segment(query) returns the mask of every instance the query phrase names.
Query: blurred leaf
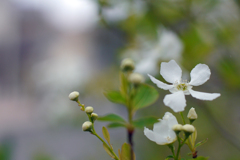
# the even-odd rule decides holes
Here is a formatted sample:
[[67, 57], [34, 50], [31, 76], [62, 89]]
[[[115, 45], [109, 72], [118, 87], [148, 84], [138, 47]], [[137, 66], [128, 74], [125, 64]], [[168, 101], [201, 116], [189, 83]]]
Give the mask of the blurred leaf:
[[121, 156], [122, 160], [131, 160], [131, 148], [129, 144], [125, 143], [122, 145], [121, 154]]
[[209, 158], [210, 157], [205, 157], [199, 156], [199, 157], [192, 159], [187, 159], [190, 160], [208, 160]]
[[111, 158], [114, 158], [114, 156], [109, 150], [105, 143], [103, 143], [103, 147], [107, 153]]
[[118, 149], [119, 159], [122, 160], [121, 155], [121, 151], [122, 150]]
[[149, 85], [145, 84], [141, 84], [143, 85], [140, 85], [136, 92], [136, 94], [133, 100], [133, 106], [135, 110], [137, 110], [148, 106], [152, 104], [158, 99], [159, 95], [158, 91], [153, 87]]
[[195, 145], [195, 149], [196, 148], [204, 144], [208, 141], [208, 138], [204, 140], [199, 142]]
[[107, 141], [110, 146], [111, 146], [110, 141], [110, 136], [108, 131], [106, 127], [102, 127], [102, 132], [104, 137]]
[[170, 160], [168, 159], [174, 158], [173, 155], [168, 155], [170, 156], [167, 156], [165, 160]]
[[126, 104], [126, 100], [119, 91], [106, 91], [104, 94], [106, 98], [110, 101], [114, 103], [124, 104], [125, 105]]
[[[128, 81], [123, 72], [120, 72], [120, 91], [121, 95], [126, 95], [127, 94], [128, 82]], [[122, 96], [124, 100], [124, 104], [126, 103], [126, 99], [125, 101], [126, 98], [123, 96]]]
[[159, 118], [153, 117], [144, 117], [133, 121], [133, 126], [137, 127], [138, 128], [144, 128], [145, 126], [152, 125], [157, 122], [159, 122], [158, 119]]
[[121, 122], [125, 123], [125, 120], [121, 117], [119, 115], [113, 114], [108, 114], [108, 115], [100, 117], [99, 116], [97, 120], [102, 121], [106, 121], [117, 122]]
[[111, 123], [106, 126], [109, 128], [113, 128], [122, 127], [126, 127], [126, 125], [122, 123], [116, 122], [115, 123]]

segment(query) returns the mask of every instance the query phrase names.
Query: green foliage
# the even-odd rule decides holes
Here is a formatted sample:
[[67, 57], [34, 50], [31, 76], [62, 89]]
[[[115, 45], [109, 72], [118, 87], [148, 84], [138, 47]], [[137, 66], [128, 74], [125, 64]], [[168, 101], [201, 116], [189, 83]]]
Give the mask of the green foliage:
[[114, 128], [123, 127], [127, 127], [127, 125], [122, 123], [116, 122], [112, 123], [111, 123], [106, 126], [109, 128]]
[[119, 160], [131, 160], [131, 148], [129, 144], [125, 143], [122, 145], [121, 152], [121, 157], [120, 155], [121, 159]]
[[209, 158], [210, 157], [205, 157], [199, 156], [199, 157], [192, 159], [187, 159], [190, 160], [208, 160]]
[[105, 143], [103, 143], [103, 147], [107, 153], [111, 158], [114, 158], [114, 156], [109, 149]]
[[110, 141], [110, 135], [106, 127], [102, 127], [102, 132], [104, 137], [107, 141], [110, 146], [111, 146]]
[[113, 114], [110, 114], [100, 117], [99, 116], [97, 120], [102, 121], [119, 122], [125, 123], [125, 120], [121, 117], [119, 115]]
[[137, 128], [144, 128], [145, 126], [152, 125], [157, 122], [159, 122], [158, 119], [159, 118], [153, 117], [142, 117], [144, 118], [140, 118], [138, 119], [133, 121], [133, 126]]
[[125, 97], [123, 97], [121, 93], [118, 91], [106, 91], [104, 94], [107, 99], [112, 102], [115, 103], [126, 105], [126, 101]]
[[173, 155], [170, 155], [166, 157], [165, 160], [168, 160], [174, 158]]
[[159, 95], [158, 91], [153, 87], [149, 85], [145, 84], [141, 84], [143, 85], [140, 85], [136, 92], [135, 96], [133, 100], [133, 106], [135, 110], [137, 110], [148, 106], [152, 104], [158, 99]]
[[195, 149], [196, 148], [204, 144], [208, 141], [208, 138], [204, 140], [199, 142], [195, 145]]

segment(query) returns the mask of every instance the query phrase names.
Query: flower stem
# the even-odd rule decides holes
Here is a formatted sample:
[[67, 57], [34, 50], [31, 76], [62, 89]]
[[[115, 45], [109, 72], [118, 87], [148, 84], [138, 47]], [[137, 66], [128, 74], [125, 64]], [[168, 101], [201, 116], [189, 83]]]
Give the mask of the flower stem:
[[185, 141], [189, 138], [185, 138], [181, 143], [181, 140], [179, 136], [176, 138], [178, 138], [178, 142], [179, 144], [176, 157], [175, 156], [175, 160], [179, 160], [178, 159], [180, 152], [181, 147], [185, 144]]
[[183, 113], [182, 112], [178, 112], [180, 113], [184, 126], [186, 124], [185, 120], [183, 116]]

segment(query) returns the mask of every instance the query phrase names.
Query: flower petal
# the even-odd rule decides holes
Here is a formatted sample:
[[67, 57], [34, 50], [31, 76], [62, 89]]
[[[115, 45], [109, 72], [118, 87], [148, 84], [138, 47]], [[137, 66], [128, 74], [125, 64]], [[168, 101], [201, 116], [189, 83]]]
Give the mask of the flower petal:
[[168, 112], [166, 112], [163, 118], [164, 119], [162, 120], [167, 119], [167, 123], [169, 128], [172, 129], [172, 127], [176, 124], [178, 124], [178, 122], [176, 118], [172, 113]]
[[161, 135], [153, 131], [148, 129], [148, 128], [145, 127], [144, 130], [144, 135], [149, 139], [152, 141], [156, 142], [158, 144], [163, 145], [167, 143], [167, 140]]
[[162, 120], [159, 122], [154, 124], [153, 128], [153, 132], [154, 132], [162, 136], [163, 137], [167, 136], [168, 134], [168, 130], [169, 128], [166, 120]]
[[189, 89], [190, 94], [195, 98], [203, 100], [213, 100], [221, 95], [219, 94], [221, 93], [208, 93], [195, 91], [191, 89]]
[[183, 111], [186, 105], [186, 101], [184, 93], [185, 92], [179, 91], [172, 94], [169, 94], [165, 96], [163, 101], [165, 105], [171, 107], [169, 108], [173, 109], [174, 112], [179, 112]]
[[191, 80], [189, 84], [194, 86], [198, 86], [201, 85], [207, 81], [210, 77], [211, 73], [209, 67], [205, 64], [199, 64], [195, 66], [192, 70], [190, 74], [191, 78]]
[[173, 60], [169, 61], [168, 63], [166, 62], [162, 62], [161, 65], [160, 73], [165, 80], [170, 83], [174, 83], [179, 80], [181, 80], [182, 72], [182, 71], [178, 64]]
[[148, 75], [153, 83], [154, 83], [160, 88], [166, 90], [168, 90], [174, 87], [173, 85], [169, 85], [158, 80], [152, 76], [148, 74]]

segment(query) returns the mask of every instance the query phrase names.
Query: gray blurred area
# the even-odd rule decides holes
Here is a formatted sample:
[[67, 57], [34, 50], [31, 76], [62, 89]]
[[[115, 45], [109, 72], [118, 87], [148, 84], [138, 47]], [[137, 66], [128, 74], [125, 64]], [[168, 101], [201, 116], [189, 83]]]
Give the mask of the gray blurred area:
[[[0, 3], [0, 144], [11, 160], [29, 160], [46, 157], [59, 160], [95, 159], [89, 147], [105, 159], [108, 155], [102, 150], [97, 150], [102, 144], [95, 139], [95, 137], [81, 131], [81, 123], [85, 121], [87, 117], [82, 113], [75, 103], [68, 101], [68, 95], [72, 90], [78, 90], [83, 97], [86, 83], [95, 75], [99, 75], [103, 69], [114, 63], [114, 52], [119, 43], [119, 39], [111, 39], [107, 32], [97, 26], [98, 17], [97, 12], [97, 5], [92, 1], [53, 1], [36, 1], [1, 0]], [[60, 123], [72, 121], [74, 113], [76, 117], [81, 116], [77, 126]], [[92, 102], [91, 97], [84, 102]]]

